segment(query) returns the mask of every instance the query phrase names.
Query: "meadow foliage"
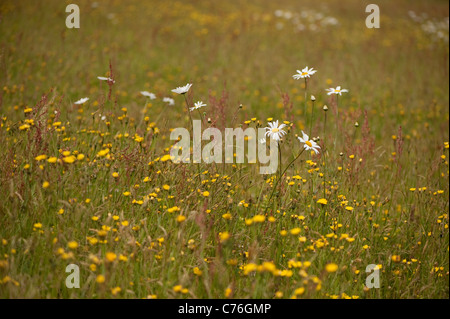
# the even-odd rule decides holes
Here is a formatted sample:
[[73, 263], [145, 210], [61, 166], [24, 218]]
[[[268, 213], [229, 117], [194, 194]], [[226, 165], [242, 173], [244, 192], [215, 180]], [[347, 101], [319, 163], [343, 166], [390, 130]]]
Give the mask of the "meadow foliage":
[[[68, 29], [65, 24], [67, 1], [1, 1], [0, 5], [0, 298], [449, 298], [449, 110], [448, 1], [379, 1], [381, 20], [380, 29], [365, 28], [365, 1], [232, 1], [76, 1], [80, 9], [80, 29]], [[170, 149], [177, 142], [169, 138], [175, 128], [191, 129], [193, 120], [200, 120], [204, 128], [267, 128], [268, 135], [259, 144], [275, 139], [279, 148], [279, 166], [274, 174], [259, 174], [260, 163], [173, 163]], [[66, 268], [70, 263], [80, 267], [80, 288], [66, 288]], [[380, 288], [365, 288], [370, 263], [380, 270]]]

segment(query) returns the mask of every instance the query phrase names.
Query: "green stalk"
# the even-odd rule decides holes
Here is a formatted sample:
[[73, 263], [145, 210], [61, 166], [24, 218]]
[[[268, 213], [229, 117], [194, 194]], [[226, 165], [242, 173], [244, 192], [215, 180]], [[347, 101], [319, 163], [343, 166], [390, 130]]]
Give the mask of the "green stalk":
[[[284, 175], [289, 167], [300, 157], [303, 152], [304, 152], [305, 148], [289, 163], [281, 174], [281, 176], [285, 176]], [[274, 191], [278, 185], [278, 184], [280, 180], [279, 178], [273, 188], [273, 189], [269, 198], [269, 203], [274, 193]], [[266, 210], [267, 212], [267, 207]]]
[[307, 81], [306, 77], [304, 78], [305, 84], [305, 91], [304, 106], [304, 114], [306, 117], [307, 105]]
[[309, 135], [311, 138], [312, 134], [312, 124], [313, 120], [314, 106], [314, 101], [312, 101], [312, 109], [310, 119], [310, 124]]
[[193, 124], [192, 117], [191, 117], [189, 105], [186, 97], [186, 94], [183, 94], [183, 95], [185, 99], [187, 110], [187, 112], [189, 116], [191, 130], [190, 133], [192, 137], [193, 131]]

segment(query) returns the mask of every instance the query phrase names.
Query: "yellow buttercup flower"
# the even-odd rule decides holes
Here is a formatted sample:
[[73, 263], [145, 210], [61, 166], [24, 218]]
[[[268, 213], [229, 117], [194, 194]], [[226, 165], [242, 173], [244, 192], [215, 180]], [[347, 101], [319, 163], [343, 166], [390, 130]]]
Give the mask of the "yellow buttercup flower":
[[116, 260], [117, 256], [115, 253], [111, 252], [107, 252], [105, 258], [106, 256], [106, 260], [109, 262], [112, 262]]
[[226, 231], [222, 233], [219, 233], [220, 242], [222, 243], [226, 241], [230, 238], [230, 234]]
[[105, 281], [105, 276], [100, 274], [100, 276], [99, 274], [96, 278], [96, 282], [100, 284], [104, 283]]
[[105, 148], [107, 149], [104, 149], [100, 151], [97, 153], [97, 157], [103, 157], [107, 155], [110, 151], [109, 148]]
[[72, 241], [68, 243], [68, 247], [71, 249], [76, 249], [78, 247], [78, 243], [76, 241]]
[[264, 222], [266, 218], [265, 217], [264, 215], [255, 215], [253, 218], [253, 222], [258, 223], [258, 222], [260, 223]]
[[36, 157], [35, 158], [36, 162], [37, 161], [45, 160], [47, 157], [47, 155], [43, 154], [45, 155], [40, 155]]
[[330, 263], [325, 266], [325, 270], [329, 273], [333, 273], [337, 271], [338, 269], [338, 265], [334, 263]]
[[198, 276], [201, 276], [202, 275], [202, 271], [197, 267], [196, 266], [193, 270], [194, 274]]
[[172, 157], [169, 155], [166, 155], [162, 156], [160, 160], [161, 162], [165, 162], [171, 159]]
[[74, 163], [76, 159], [76, 157], [72, 155], [68, 156], [67, 156], [63, 158], [63, 161], [66, 163]]
[[117, 293], [121, 292], [121, 288], [120, 287], [116, 287], [111, 289], [111, 293], [114, 295], [119, 294]]
[[186, 216], [182, 215], [178, 215], [176, 219], [178, 223], [180, 223], [184, 221], [185, 219], [186, 221]]

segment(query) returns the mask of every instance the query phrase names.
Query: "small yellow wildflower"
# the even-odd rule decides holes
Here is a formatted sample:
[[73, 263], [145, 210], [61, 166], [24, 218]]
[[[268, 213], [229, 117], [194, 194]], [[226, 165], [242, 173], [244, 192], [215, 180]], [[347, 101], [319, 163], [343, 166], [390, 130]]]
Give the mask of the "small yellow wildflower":
[[202, 271], [197, 267], [196, 266], [193, 270], [193, 272], [195, 275], [200, 276], [202, 275]]
[[330, 263], [325, 266], [325, 270], [329, 273], [333, 273], [337, 271], [338, 269], [338, 265], [334, 263]]
[[113, 262], [117, 257], [117, 255], [115, 253], [111, 252], [107, 252], [106, 255], [106, 260], [109, 262]]
[[230, 238], [230, 236], [229, 232], [226, 231], [222, 233], [219, 233], [220, 242], [222, 243], [226, 241]]
[[100, 284], [101, 284], [105, 282], [105, 278], [103, 274], [102, 276], [101, 274], [96, 277], [96, 282]]
[[71, 249], [76, 249], [78, 247], [78, 243], [76, 241], [72, 241], [68, 243], [68, 247]]

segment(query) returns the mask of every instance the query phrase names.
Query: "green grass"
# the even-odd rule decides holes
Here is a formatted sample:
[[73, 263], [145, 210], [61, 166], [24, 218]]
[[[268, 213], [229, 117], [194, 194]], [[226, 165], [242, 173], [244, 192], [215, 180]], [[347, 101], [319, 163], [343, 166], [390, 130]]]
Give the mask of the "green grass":
[[[81, 29], [66, 29], [66, 2], [3, 1], [0, 5], [0, 290], [1, 298], [332, 298], [449, 298], [448, 165], [449, 117], [449, 65], [448, 28], [443, 30], [446, 41], [424, 31], [421, 26], [427, 21], [443, 22], [448, 15], [448, 1], [380, 1], [381, 29], [365, 28], [367, 1], [288, 1], [220, 1], [148, 1], [99, 1], [96, 9], [90, 1], [80, 1]], [[184, 99], [169, 90], [193, 82], [188, 98], [189, 102], [203, 101], [208, 105], [199, 110], [215, 127], [265, 127], [269, 118], [288, 122], [288, 133], [281, 144], [282, 170], [301, 150], [301, 130], [312, 131], [322, 148], [319, 156], [304, 152], [278, 183], [278, 174], [260, 175], [258, 164], [179, 164], [161, 160], [173, 144], [170, 129], [189, 126]], [[336, 17], [340, 24], [321, 27], [316, 31], [296, 31], [295, 21], [274, 16], [277, 9]], [[308, 80], [306, 115], [303, 82], [291, 78], [295, 71], [308, 65], [319, 71]], [[379, 289], [364, 289], [368, 264], [381, 264]], [[68, 289], [65, 284], [67, 264], [80, 266], [80, 289]], [[350, 92], [339, 97], [339, 114], [335, 98], [327, 95], [325, 89], [340, 85]], [[414, 22], [407, 13], [428, 14], [423, 22]], [[110, 87], [96, 77], [112, 75], [116, 82]], [[150, 101], [139, 93], [145, 89], [158, 95]], [[63, 157], [85, 155], [71, 163], [64, 163]], [[162, 97], [175, 98], [175, 106], [167, 106]], [[82, 106], [72, 103], [85, 96], [90, 100]], [[337, 264], [337, 272], [328, 272], [326, 264]], [[308, 98], [311, 94], [317, 97], [314, 106]], [[104, 149], [111, 150], [105, 157], [98, 154]], [[327, 199], [327, 205], [316, 203], [321, 198]], [[134, 140], [135, 134], [143, 138], [142, 143]], [[36, 161], [38, 155], [46, 155], [47, 159]], [[56, 163], [47, 162], [50, 157], [57, 157]], [[106, 281], [96, 282], [102, 274]], [[187, 218], [179, 223], [179, 214]]]

